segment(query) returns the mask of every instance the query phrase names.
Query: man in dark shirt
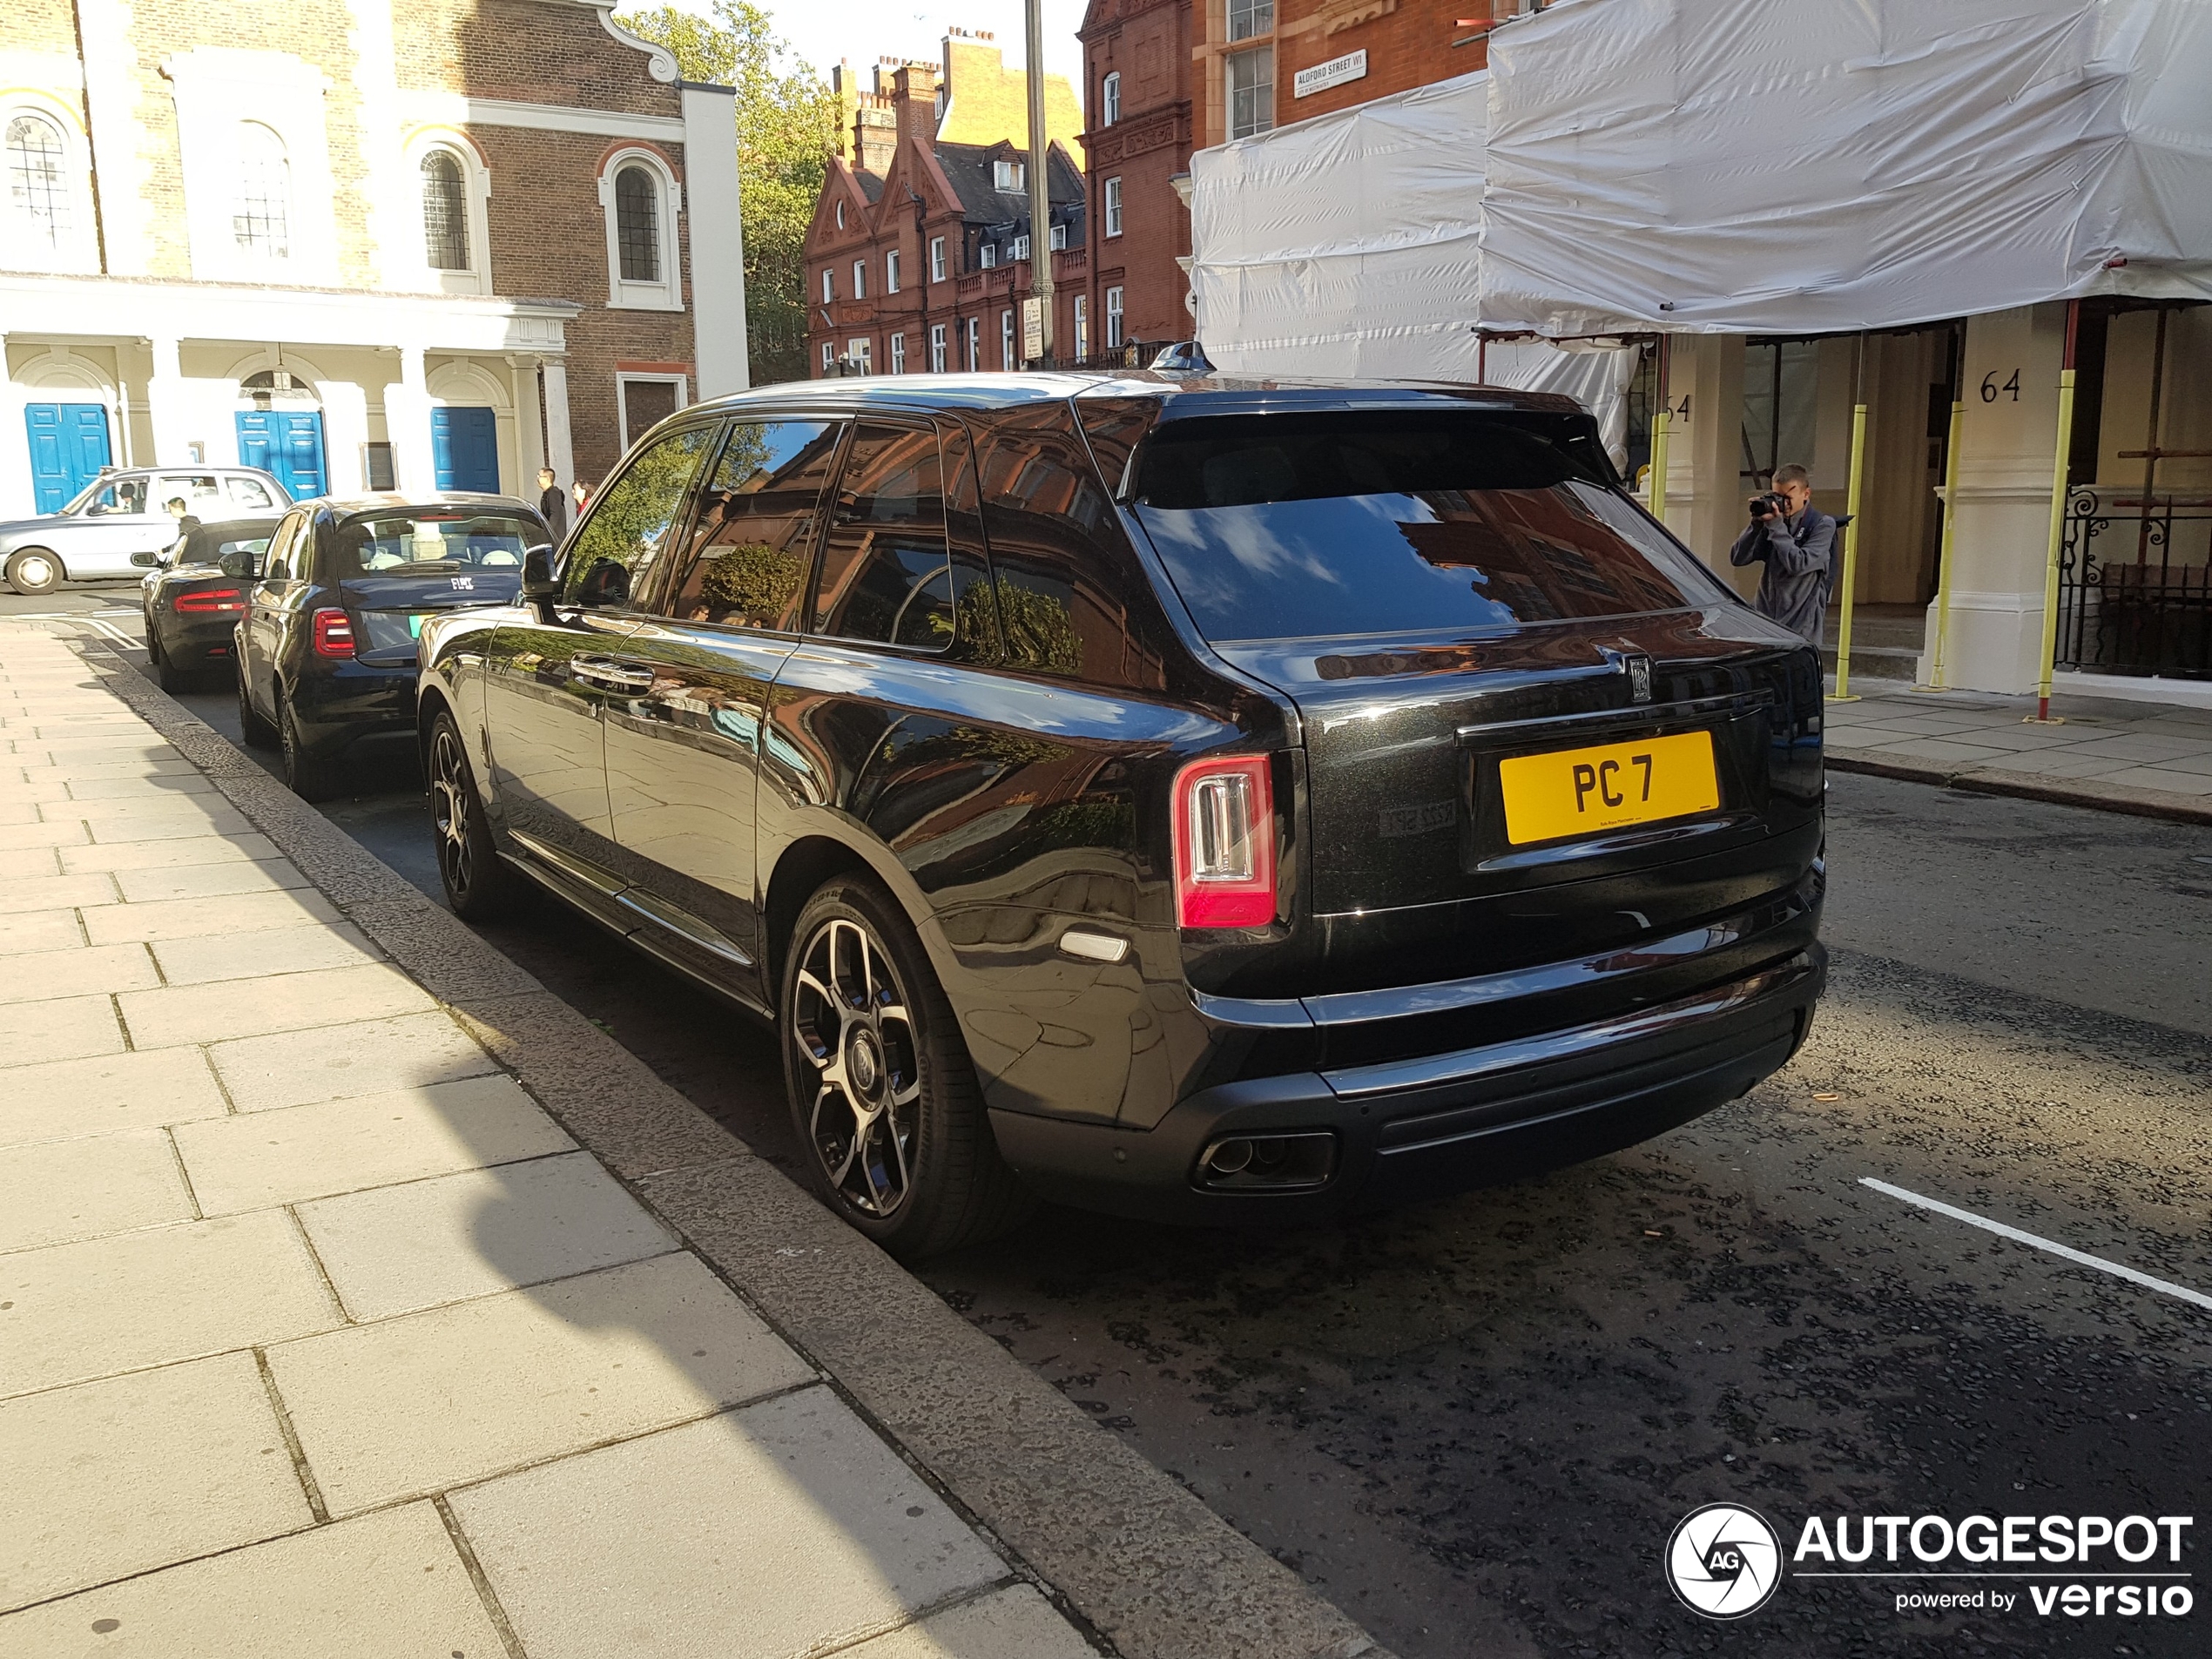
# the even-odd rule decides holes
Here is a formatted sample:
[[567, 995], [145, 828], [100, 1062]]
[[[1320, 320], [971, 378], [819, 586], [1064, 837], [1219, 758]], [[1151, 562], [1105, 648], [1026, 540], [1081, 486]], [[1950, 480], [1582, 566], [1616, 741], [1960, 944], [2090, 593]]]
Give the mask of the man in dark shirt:
[[1798, 464], [1780, 467], [1773, 475], [1773, 495], [1781, 498], [1788, 511], [1775, 512], [1770, 497], [1754, 498], [1752, 521], [1730, 548], [1731, 564], [1740, 567], [1759, 563], [1765, 564], [1753, 608], [1816, 644], [1820, 643], [1826, 608], [1836, 581], [1837, 521], [1811, 507], [1808, 469]]
[[564, 537], [568, 516], [568, 498], [557, 483], [556, 473], [550, 468], [542, 468], [537, 475], [541, 490], [538, 506], [556, 545]]

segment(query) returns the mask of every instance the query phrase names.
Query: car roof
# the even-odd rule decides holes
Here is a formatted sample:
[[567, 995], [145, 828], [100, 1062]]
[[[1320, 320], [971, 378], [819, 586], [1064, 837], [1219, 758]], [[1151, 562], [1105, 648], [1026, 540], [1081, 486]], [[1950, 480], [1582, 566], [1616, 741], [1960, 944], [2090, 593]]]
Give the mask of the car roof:
[[186, 462], [104, 469], [98, 477], [111, 481], [126, 477], [146, 476], [159, 474], [209, 474], [246, 476], [256, 480], [272, 478], [273, 475], [265, 469], [237, 465], [210, 464]]
[[185, 535], [218, 539], [244, 536], [273, 529], [282, 520], [283, 512], [278, 512], [241, 516], [220, 520], [203, 520], [185, 531]]
[[1060, 400], [1088, 398], [1150, 399], [1159, 402], [1159, 420], [1204, 415], [1465, 408], [1581, 414], [1581, 405], [1563, 395], [1457, 382], [1347, 379], [1288, 379], [1109, 370], [853, 377], [784, 382], [707, 401], [684, 410], [685, 418], [791, 405], [840, 413], [939, 408], [982, 412]]
[[381, 493], [350, 497], [323, 497], [307, 504], [327, 511], [341, 519], [375, 512], [390, 512], [442, 507], [459, 507], [518, 511], [534, 518], [537, 516], [536, 509], [515, 497], [488, 492], [436, 491], [415, 494]]

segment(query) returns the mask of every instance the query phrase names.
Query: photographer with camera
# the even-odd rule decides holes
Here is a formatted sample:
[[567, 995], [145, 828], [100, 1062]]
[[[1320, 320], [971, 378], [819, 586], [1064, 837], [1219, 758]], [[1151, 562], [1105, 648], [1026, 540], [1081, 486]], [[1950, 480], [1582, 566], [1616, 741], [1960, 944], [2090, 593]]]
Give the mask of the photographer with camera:
[[1751, 497], [1748, 504], [1752, 521], [1730, 548], [1731, 564], [1740, 567], [1760, 562], [1765, 565], [1753, 608], [1817, 645], [1820, 643], [1826, 606], [1837, 577], [1838, 521], [1811, 507], [1808, 469], [1791, 463], [1775, 470], [1772, 491]]

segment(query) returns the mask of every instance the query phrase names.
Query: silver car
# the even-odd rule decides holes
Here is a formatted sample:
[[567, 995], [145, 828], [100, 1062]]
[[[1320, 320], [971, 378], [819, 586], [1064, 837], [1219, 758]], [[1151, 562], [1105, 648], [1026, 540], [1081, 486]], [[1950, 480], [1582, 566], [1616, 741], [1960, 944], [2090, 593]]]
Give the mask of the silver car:
[[254, 469], [187, 467], [120, 469], [105, 472], [56, 515], [0, 523], [0, 576], [19, 594], [37, 595], [51, 591], [63, 581], [138, 577], [132, 556], [165, 549], [178, 540], [179, 518], [187, 514], [209, 522], [280, 512], [293, 503], [290, 495], [272, 475]]

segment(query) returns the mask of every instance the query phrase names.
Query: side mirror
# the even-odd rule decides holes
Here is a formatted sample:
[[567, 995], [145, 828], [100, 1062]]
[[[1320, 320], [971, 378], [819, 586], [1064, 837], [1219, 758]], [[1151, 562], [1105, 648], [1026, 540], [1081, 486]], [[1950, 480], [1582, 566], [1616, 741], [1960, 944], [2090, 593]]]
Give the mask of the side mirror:
[[541, 622], [550, 624], [554, 620], [553, 606], [562, 595], [562, 583], [553, 577], [551, 568], [553, 548], [549, 544], [541, 544], [526, 549], [523, 558], [521, 595], [523, 604], [536, 611]]
[[157, 551], [142, 550], [130, 555], [130, 562], [134, 567], [146, 569], [162, 568], [165, 563], [162, 555]]
[[218, 568], [226, 576], [239, 579], [253, 579], [258, 576], [257, 556], [249, 551], [233, 550], [221, 555], [217, 563]]

